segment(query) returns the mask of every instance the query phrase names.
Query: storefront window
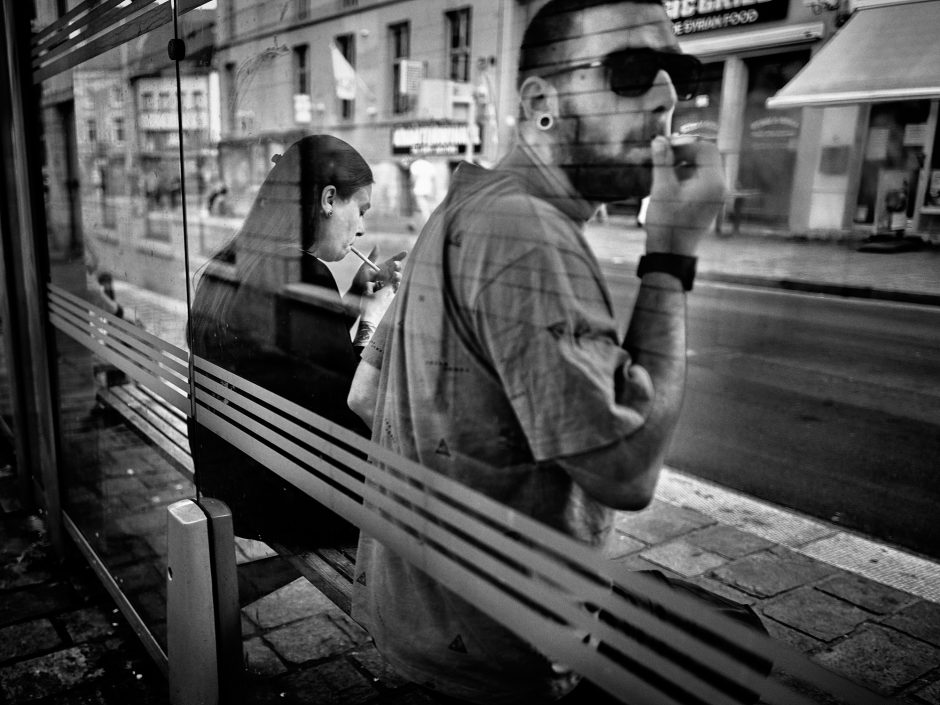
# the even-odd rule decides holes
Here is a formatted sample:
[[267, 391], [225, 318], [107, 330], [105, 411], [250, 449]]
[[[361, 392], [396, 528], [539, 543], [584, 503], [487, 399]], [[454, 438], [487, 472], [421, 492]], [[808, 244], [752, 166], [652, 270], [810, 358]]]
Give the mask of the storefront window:
[[786, 225], [789, 212], [801, 120], [801, 110], [769, 110], [765, 101], [786, 84], [809, 61], [809, 51], [802, 51], [745, 59], [748, 73], [748, 83], [742, 131], [740, 170], [738, 176], [738, 183], [741, 189], [755, 191], [758, 195], [748, 200], [742, 211], [744, 221], [757, 225], [778, 226]]
[[872, 225], [876, 231], [884, 233], [904, 230], [908, 219], [913, 216], [916, 203], [918, 180], [926, 159], [924, 149], [930, 105], [929, 101], [904, 101], [900, 102], [874, 104], [871, 109], [855, 218], [855, 223]]

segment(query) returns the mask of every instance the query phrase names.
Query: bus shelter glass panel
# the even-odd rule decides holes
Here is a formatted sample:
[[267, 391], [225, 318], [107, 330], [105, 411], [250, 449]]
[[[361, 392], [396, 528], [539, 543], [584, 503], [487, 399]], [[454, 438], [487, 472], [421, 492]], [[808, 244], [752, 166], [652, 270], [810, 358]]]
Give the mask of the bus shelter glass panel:
[[[178, 102], [175, 69], [166, 52], [173, 28], [168, 4], [140, 28], [163, 24], [40, 82], [45, 210], [51, 270], [49, 315], [55, 331], [60, 473], [63, 510], [149, 630], [165, 651], [166, 507], [195, 493], [190, 471], [179, 455], [188, 404], [185, 274], [182, 256]], [[128, 33], [126, 24], [110, 31]]]

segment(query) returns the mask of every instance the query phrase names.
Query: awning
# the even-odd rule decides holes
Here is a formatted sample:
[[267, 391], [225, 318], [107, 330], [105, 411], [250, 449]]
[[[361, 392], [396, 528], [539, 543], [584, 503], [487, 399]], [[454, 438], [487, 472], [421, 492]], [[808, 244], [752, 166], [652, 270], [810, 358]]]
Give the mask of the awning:
[[877, 6], [858, 10], [850, 19], [788, 84], [766, 101], [769, 108], [784, 108], [932, 98], [940, 97], [940, 0], [925, 0], [920, 2]]

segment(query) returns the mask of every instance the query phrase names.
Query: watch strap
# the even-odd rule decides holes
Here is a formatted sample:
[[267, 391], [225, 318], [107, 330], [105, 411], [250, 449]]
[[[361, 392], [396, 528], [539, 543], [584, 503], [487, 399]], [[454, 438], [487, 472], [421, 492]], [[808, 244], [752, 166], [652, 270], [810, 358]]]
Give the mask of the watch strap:
[[641, 256], [637, 270], [637, 276], [642, 277], [649, 272], [660, 272], [672, 275], [679, 279], [685, 291], [690, 291], [693, 287], [696, 270], [697, 257], [659, 252], [653, 252]]

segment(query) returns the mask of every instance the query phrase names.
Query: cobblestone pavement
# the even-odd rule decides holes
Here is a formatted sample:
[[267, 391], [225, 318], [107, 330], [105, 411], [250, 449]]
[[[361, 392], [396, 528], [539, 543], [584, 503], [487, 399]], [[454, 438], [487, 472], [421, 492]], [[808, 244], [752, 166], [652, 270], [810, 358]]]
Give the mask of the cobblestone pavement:
[[[618, 562], [635, 569], [654, 568], [692, 581], [715, 593], [753, 606], [772, 635], [824, 666], [907, 704], [940, 705], [940, 571], [939, 565], [667, 469], [652, 505], [643, 512], [624, 514], [618, 524]], [[63, 565], [53, 560], [41, 519], [20, 508], [11, 469], [0, 472], [0, 704], [167, 703], [166, 683], [91, 571], [79, 557]], [[110, 570], [160, 639], [162, 630], [165, 505], [192, 490], [156, 452], [120, 423], [96, 415], [89, 363], [76, 353], [60, 364], [73, 364], [66, 431], [79, 447], [93, 447], [100, 470], [86, 477], [81, 473], [81, 457], [69, 457], [70, 502], [108, 561]], [[291, 581], [242, 609], [243, 650], [247, 673], [244, 691], [248, 703], [436, 703], [435, 698], [398, 677], [379, 656], [365, 632], [303, 578]], [[840, 285], [859, 286], [877, 270], [880, 290], [940, 295], [939, 259], [935, 250], [887, 255], [860, 253], [847, 243], [792, 243], [742, 237], [711, 241], [703, 250], [699, 269], [728, 277], [753, 275], [755, 271], [784, 280], [817, 276], [832, 284], [832, 257], [829, 270], [811, 263], [823, 252], [841, 252]], [[151, 331], [183, 345], [179, 303], [122, 285], [118, 290], [127, 305], [135, 306]], [[591, 242], [602, 258], [632, 261], [643, 242], [635, 232], [611, 223], [591, 228]], [[239, 541], [236, 554], [243, 564], [272, 555], [262, 543]], [[408, 236], [373, 235], [390, 255]], [[732, 268], [724, 249], [734, 250], [739, 269]], [[792, 677], [777, 669], [772, 676], [790, 685]], [[817, 703], [835, 702], [810, 694]], [[801, 260], [792, 251], [805, 246]], [[711, 269], [721, 259], [724, 271]]]

